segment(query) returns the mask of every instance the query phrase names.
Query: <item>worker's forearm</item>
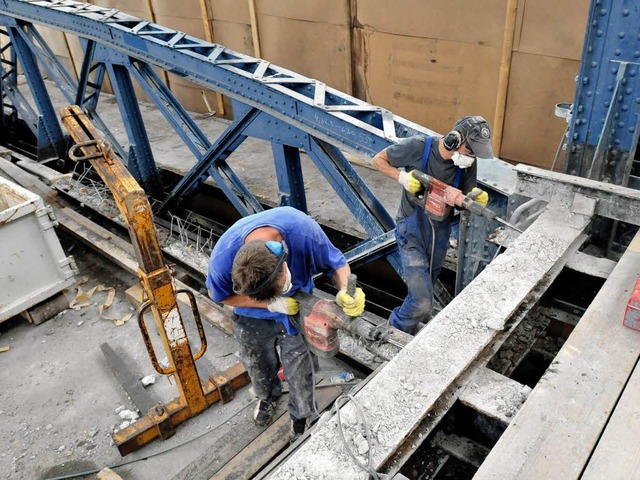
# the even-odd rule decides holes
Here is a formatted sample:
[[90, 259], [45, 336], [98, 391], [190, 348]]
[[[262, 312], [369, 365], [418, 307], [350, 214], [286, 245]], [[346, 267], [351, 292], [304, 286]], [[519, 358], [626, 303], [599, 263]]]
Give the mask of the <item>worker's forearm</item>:
[[228, 297], [221, 302], [225, 305], [236, 307], [262, 308], [267, 308], [268, 302], [255, 300], [247, 296], [243, 295], [237, 295], [235, 294]]
[[347, 289], [348, 276], [351, 272], [350, 266], [347, 263], [346, 265], [336, 270], [333, 276], [332, 275], [332, 280], [337, 289], [340, 290]]
[[379, 171], [383, 174], [397, 181], [400, 173], [400, 171], [396, 168], [391, 165], [386, 155], [386, 150], [383, 150], [374, 156], [372, 160], [372, 165]]

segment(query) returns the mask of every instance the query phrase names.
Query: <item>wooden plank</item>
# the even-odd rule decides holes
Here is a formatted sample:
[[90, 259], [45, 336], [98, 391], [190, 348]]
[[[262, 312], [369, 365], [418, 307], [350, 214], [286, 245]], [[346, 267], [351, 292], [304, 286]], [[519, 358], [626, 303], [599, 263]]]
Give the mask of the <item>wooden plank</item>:
[[[288, 445], [291, 423], [289, 415], [283, 415], [221, 469], [211, 477], [211, 480], [249, 480], [257, 473], [280, 451]], [[342, 392], [337, 386], [316, 390], [316, 399], [320, 413], [329, 407]]]
[[[134, 256], [131, 244], [113, 234], [70, 208], [54, 210], [60, 224], [66, 231], [129, 272], [137, 275], [138, 263]], [[228, 334], [232, 334], [230, 313], [226, 313], [221, 307], [217, 307], [211, 300], [178, 280], [175, 280], [176, 288], [190, 290], [196, 298], [201, 318]]]
[[491, 418], [499, 420], [504, 423], [508, 424], [529, 395], [531, 388], [484, 367], [479, 369], [469, 384], [460, 395], [459, 400], [464, 404]]
[[62, 178], [70, 176], [72, 174], [63, 174], [40, 163], [27, 158], [25, 158], [16, 162], [17, 165], [28, 172], [33, 174], [48, 184], [54, 183]]
[[56, 209], [55, 214], [61, 227], [67, 232], [130, 273], [137, 275], [138, 263], [133, 253], [133, 248], [129, 243], [93, 222], [71, 208], [66, 207], [62, 209]]
[[637, 363], [634, 371], [601, 437], [581, 478], [582, 480], [619, 479], [629, 479], [638, 477], [640, 470], [640, 448], [638, 448], [638, 434], [640, 430], [640, 379], [640, 367]]
[[628, 378], [637, 361], [640, 350], [640, 333], [626, 328], [622, 324], [626, 301], [640, 269], [640, 235], [636, 235], [631, 244], [545, 374], [539, 382], [476, 474], [475, 479], [518, 479], [561, 478], [565, 480], [579, 478]]
[[98, 472], [97, 475], [97, 480], [124, 480], [120, 476], [111, 470], [111, 469], [107, 467]]
[[106, 360], [114, 375], [138, 409], [144, 415], [149, 412], [152, 407], [158, 404], [158, 399], [153, 396], [149, 391], [145, 390], [139, 378], [134, 375], [129, 368], [126, 363], [113, 349], [109, 344], [105, 342], [100, 347], [104, 355]]
[[[547, 209], [516, 241], [512, 247], [493, 261], [398, 354], [355, 397], [371, 429], [371, 464], [376, 470], [404, 444], [407, 437], [433, 410], [434, 406], [451, 385], [462, 375], [505, 326], [506, 321], [514, 315], [545, 277], [566, 262], [567, 255], [577, 249], [584, 239], [583, 232], [591, 217], [573, 213], [569, 201]], [[288, 459], [271, 478], [284, 480], [302, 473], [307, 478], [363, 479], [363, 471], [355, 465], [343, 447], [337, 431], [337, 422], [335, 418], [322, 425], [307, 442]], [[345, 437], [352, 438], [362, 432], [355, 405], [349, 403], [341, 409], [343, 418], [354, 419], [343, 426]]]

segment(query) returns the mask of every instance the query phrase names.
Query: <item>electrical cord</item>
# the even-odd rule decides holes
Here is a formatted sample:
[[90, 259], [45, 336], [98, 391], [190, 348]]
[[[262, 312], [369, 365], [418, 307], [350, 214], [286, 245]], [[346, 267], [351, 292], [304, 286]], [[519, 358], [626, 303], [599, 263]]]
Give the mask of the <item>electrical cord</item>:
[[435, 229], [431, 218], [427, 215], [426, 215], [430, 225], [431, 229], [431, 250], [430, 257], [429, 274], [431, 281], [431, 297], [430, 301], [433, 311], [434, 299], [434, 284], [436, 280], [433, 275], [433, 266], [435, 247]]
[[[349, 394], [342, 394], [336, 399], [332, 408], [336, 417], [337, 421], [340, 438], [349, 456], [356, 466], [368, 473], [373, 480], [380, 480], [380, 477], [373, 467], [371, 455], [371, 447], [370, 430], [368, 424], [360, 406], [353, 395]], [[367, 442], [368, 447], [366, 464], [361, 463], [360, 461], [352, 451], [345, 438], [340, 416], [340, 408], [345, 405], [348, 401], [352, 402], [361, 420], [364, 430], [364, 436]], [[339, 404], [345, 402], [341, 405]]]
[[[224, 425], [242, 412], [250, 406], [256, 403], [258, 400], [257, 398], [252, 400], [242, 407], [236, 412], [214, 427], [182, 443], [152, 454], [139, 458], [107, 466], [107, 468], [113, 469], [117, 468], [141, 461], [145, 461], [164, 454], [186, 445], [207, 435]], [[95, 469], [86, 471], [73, 473], [55, 477], [49, 477], [43, 480], [64, 480], [94, 474], [99, 472], [103, 469]]]

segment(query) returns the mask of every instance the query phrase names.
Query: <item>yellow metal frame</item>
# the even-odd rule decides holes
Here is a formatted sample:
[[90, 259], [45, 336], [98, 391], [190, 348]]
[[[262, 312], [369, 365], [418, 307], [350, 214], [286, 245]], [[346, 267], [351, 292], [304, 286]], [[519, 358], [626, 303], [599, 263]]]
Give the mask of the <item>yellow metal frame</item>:
[[[192, 353], [177, 300], [177, 293], [191, 293], [176, 289], [170, 268], [165, 264], [154, 227], [151, 207], [145, 193], [81, 109], [74, 105], [60, 110], [63, 124], [76, 143], [69, 151], [69, 157], [75, 161], [89, 161], [111, 191], [115, 201], [127, 224], [130, 236], [139, 265], [138, 274], [141, 285], [148, 299], [139, 309], [138, 320], [145, 344], [155, 369], [160, 373], [174, 376], [180, 397], [164, 405], [156, 406], [136, 423], [114, 434], [114, 440], [121, 454], [125, 455], [157, 438], [165, 439], [172, 435], [176, 426], [220, 400], [221, 404], [232, 399], [235, 390], [249, 383], [248, 375], [242, 364], [237, 364], [226, 371], [223, 375], [211, 377], [202, 385], [194, 362], [204, 354], [207, 344], [195, 298], [190, 294], [190, 304], [201, 341], [201, 349], [194, 357]], [[151, 309], [169, 364], [168, 370], [159, 366], [144, 320], [144, 313]]]

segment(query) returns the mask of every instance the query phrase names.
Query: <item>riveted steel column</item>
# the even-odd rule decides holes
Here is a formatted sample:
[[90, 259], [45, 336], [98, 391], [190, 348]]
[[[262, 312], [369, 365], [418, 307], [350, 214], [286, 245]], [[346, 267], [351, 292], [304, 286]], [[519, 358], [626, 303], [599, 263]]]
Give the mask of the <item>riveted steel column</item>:
[[624, 0], [593, 0], [586, 33], [569, 137], [569, 144], [565, 172], [575, 175], [585, 176], [611, 183], [626, 184], [638, 139], [638, 122], [640, 105], [640, 14], [638, 3]]
[[43, 160], [53, 157], [62, 158], [65, 153], [66, 142], [51, 101], [35, 58], [18, 29], [9, 27], [8, 32], [24, 73], [39, 112], [37, 124], [38, 152], [38, 159]]
[[130, 76], [125, 66], [107, 64], [107, 68], [115, 94], [118, 100], [118, 104], [128, 136], [131, 145], [130, 149], [134, 152], [134, 158], [130, 158], [127, 166], [137, 181], [142, 184], [147, 192], [161, 192], [159, 173], [153, 157], [151, 148]]
[[282, 206], [291, 206], [307, 213], [307, 208], [303, 177], [300, 160], [300, 156], [298, 148], [280, 144], [273, 142], [272, 147], [279, 190], [279, 204]]

